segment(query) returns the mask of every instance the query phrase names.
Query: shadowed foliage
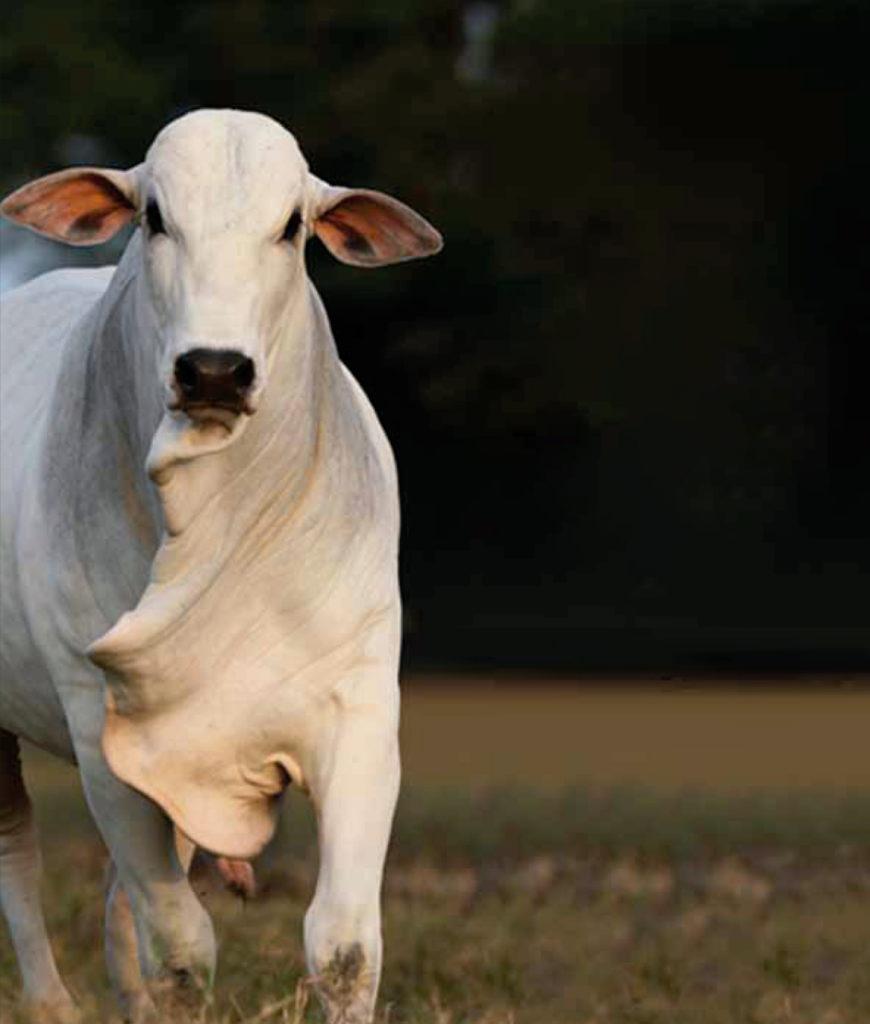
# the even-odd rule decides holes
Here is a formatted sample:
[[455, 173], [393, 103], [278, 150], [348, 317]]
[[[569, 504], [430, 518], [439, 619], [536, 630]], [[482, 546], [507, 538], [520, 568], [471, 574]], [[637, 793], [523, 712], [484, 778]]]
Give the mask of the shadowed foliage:
[[862, 577], [870, 567], [867, 377], [867, 142], [869, 8], [856, 0], [764, 0], [550, 3], [281, 3], [273, 1], [71, 5], [38, 0], [18, 7], [4, 37], [0, 172], [9, 186], [97, 150], [110, 163], [129, 166], [167, 118], [202, 104], [263, 109], [296, 130], [316, 171], [328, 180], [389, 190], [426, 214], [445, 233], [446, 249], [436, 260], [370, 275], [354, 273], [312, 250], [313, 273], [325, 293], [343, 356], [370, 392], [397, 449], [405, 494], [404, 579], [408, 603], [408, 658], [414, 663], [547, 662], [554, 667], [738, 665], [802, 667], [867, 664], [869, 644]]

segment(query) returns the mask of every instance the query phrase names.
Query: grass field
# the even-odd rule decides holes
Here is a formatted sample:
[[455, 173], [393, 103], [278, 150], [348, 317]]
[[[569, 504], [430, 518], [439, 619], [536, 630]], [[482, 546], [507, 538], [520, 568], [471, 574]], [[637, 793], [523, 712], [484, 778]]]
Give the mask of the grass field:
[[[870, 692], [856, 686], [794, 691], [780, 689], [524, 686], [434, 680], [407, 688], [403, 727], [405, 781], [385, 883], [385, 960], [380, 1016], [382, 1024], [823, 1024], [866, 1024], [870, 1019]], [[289, 801], [279, 838], [257, 865], [262, 894], [247, 905], [222, 892], [207, 873], [196, 879], [222, 940], [217, 982], [204, 1022], [272, 1022], [318, 1019], [304, 984], [300, 926], [316, 868], [309, 809], [299, 797]], [[62, 970], [93, 1022], [113, 1020], [101, 954], [101, 887], [104, 853], [85, 812], [74, 772], [32, 751], [26, 760], [44, 839], [48, 919]], [[0, 1022], [15, 1021], [16, 973], [5, 934], [0, 941]]]

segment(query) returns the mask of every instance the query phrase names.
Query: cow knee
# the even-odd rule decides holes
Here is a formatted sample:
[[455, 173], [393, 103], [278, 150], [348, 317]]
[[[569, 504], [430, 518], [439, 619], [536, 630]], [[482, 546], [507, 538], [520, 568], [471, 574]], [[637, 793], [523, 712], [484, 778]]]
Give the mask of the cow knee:
[[307, 963], [316, 989], [324, 1005], [329, 1023], [341, 1021], [350, 1024], [367, 1024], [372, 1019], [380, 974], [381, 948], [379, 910], [348, 903], [315, 899], [306, 915], [304, 930]]
[[165, 906], [152, 906], [150, 956], [145, 968], [151, 973], [162, 974], [173, 979], [181, 986], [207, 987], [213, 979], [216, 956], [216, 945], [211, 919], [191, 890], [167, 901]]

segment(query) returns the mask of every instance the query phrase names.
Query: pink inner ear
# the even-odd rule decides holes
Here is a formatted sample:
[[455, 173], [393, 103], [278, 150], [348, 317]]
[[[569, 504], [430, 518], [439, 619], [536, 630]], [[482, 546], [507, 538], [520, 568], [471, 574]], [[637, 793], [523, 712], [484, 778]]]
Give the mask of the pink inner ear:
[[390, 197], [361, 192], [349, 195], [323, 214], [315, 223], [315, 230], [323, 242], [337, 258], [356, 265], [375, 266], [427, 255], [440, 248], [440, 238], [427, 222], [412, 210]]
[[13, 220], [50, 237], [74, 244], [97, 244], [113, 236], [123, 225], [131, 220], [135, 212], [134, 206], [123, 192], [107, 178], [95, 171], [64, 172], [41, 179], [18, 190], [3, 203], [2, 212]]

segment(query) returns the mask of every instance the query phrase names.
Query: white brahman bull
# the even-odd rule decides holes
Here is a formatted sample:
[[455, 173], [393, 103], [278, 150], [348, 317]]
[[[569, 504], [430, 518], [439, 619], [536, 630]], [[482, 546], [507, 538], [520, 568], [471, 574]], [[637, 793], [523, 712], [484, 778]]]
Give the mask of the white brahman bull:
[[272, 836], [280, 795], [290, 781], [311, 796], [318, 822], [321, 867], [304, 930], [307, 961], [330, 1021], [365, 1022], [372, 1017], [381, 966], [380, 884], [399, 781], [397, 672], [400, 640], [397, 485], [391, 450], [368, 400], [337, 356], [325, 310], [304, 269], [305, 240], [314, 233], [341, 261], [368, 268], [432, 254], [442, 246], [439, 234], [410, 208], [379, 192], [330, 187], [311, 174], [293, 136], [265, 115], [227, 110], [193, 112], [161, 131], [142, 164], [128, 171], [76, 167], [29, 183], [3, 201], [2, 213], [42, 234], [77, 246], [103, 242], [130, 221], [142, 221], [117, 268], [51, 272], [9, 294], [2, 305], [2, 676], [0, 692], [0, 894], [23, 978], [24, 998], [42, 1019], [67, 1022], [78, 1018], [52, 957], [38, 898], [39, 856], [18, 759], [18, 737], [78, 764], [88, 802], [114, 862], [107, 900], [107, 961], [127, 1018], [147, 1019], [166, 992], [208, 983], [214, 971], [215, 944], [210, 920], [187, 881], [187, 856], [176, 852], [172, 824], [194, 843], [225, 857], [248, 859]]

